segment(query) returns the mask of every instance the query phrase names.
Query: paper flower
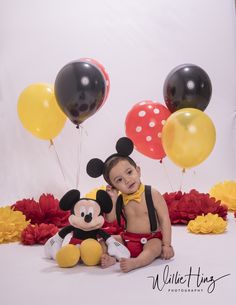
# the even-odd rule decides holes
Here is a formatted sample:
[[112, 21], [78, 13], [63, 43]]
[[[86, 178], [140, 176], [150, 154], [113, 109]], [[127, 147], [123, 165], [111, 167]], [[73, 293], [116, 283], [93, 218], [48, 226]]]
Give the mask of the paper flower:
[[225, 182], [218, 183], [212, 187], [210, 191], [209, 192], [212, 197], [216, 198], [216, 200], [221, 200], [222, 203], [228, 206], [229, 210], [236, 211], [236, 181], [223, 181]]
[[32, 224], [39, 223], [43, 220], [43, 216], [42, 212], [39, 207], [37, 202], [33, 199], [24, 199], [19, 201], [17, 201], [13, 206], [12, 204], [12, 208], [17, 211], [20, 211], [25, 215], [27, 220], [31, 220], [30, 221]]
[[22, 231], [21, 236], [21, 242], [26, 245], [41, 244], [45, 244], [46, 241], [51, 237], [55, 235], [58, 231], [58, 227], [53, 224], [45, 224], [43, 223], [38, 225], [39, 224], [33, 225], [30, 224]]
[[70, 215], [70, 211], [64, 211], [60, 209], [58, 199], [55, 199], [53, 195], [49, 194], [46, 195], [44, 194], [40, 196], [39, 201], [39, 206], [42, 211], [44, 216], [43, 219], [43, 223], [53, 224], [57, 226], [58, 227], [63, 227], [69, 224], [68, 219]]
[[1, 207], [0, 210], [0, 243], [5, 243], [12, 242], [20, 240], [21, 233], [26, 226], [28, 225], [29, 221], [26, 221], [26, 219], [25, 214], [24, 216], [22, 212], [12, 210], [10, 206], [6, 206], [8, 207]]
[[192, 190], [188, 193], [182, 193], [181, 191], [177, 192], [162, 194], [167, 204], [172, 225], [173, 224], [179, 224], [177, 223], [187, 224], [191, 220], [195, 219], [199, 215], [205, 215], [208, 213], [217, 214], [226, 220], [227, 212], [227, 207], [223, 205], [222, 206], [220, 201], [216, 201], [215, 198], [210, 198], [209, 194], [200, 193], [196, 190]]
[[207, 215], [201, 216], [197, 216], [195, 220], [192, 220], [188, 223], [187, 228], [189, 232], [198, 234], [201, 233], [206, 234], [211, 233], [218, 234], [223, 233], [226, 229], [227, 225], [227, 221], [226, 221], [221, 217], [220, 217], [216, 214], [208, 213]]
[[59, 202], [57, 198], [56, 200], [53, 195], [49, 194], [44, 194], [40, 196], [38, 204], [34, 199], [25, 199], [18, 201], [13, 205], [14, 209], [20, 211], [25, 215], [27, 220], [30, 220], [31, 224], [39, 224], [44, 223], [53, 224], [59, 227], [63, 227], [68, 225], [68, 218], [71, 212], [67, 211], [62, 211], [59, 206]]

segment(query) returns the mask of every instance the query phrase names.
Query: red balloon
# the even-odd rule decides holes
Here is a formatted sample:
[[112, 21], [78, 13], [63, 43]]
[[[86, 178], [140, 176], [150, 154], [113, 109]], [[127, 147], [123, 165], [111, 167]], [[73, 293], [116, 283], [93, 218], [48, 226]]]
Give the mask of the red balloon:
[[159, 103], [148, 100], [137, 103], [133, 106], [131, 110], [127, 114], [125, 122], [126, 130], [126, 134], [133, 142], [137, 151], [153, 159], [162, 159], [166, 155], [162, 146], [161, 138], [161, 134], [164, 123], [171, 114], [171, 113], [166, 107]]
[[105, 102], [108, 96], [110, 89], [110, 79], [108, 74], [104, 67], [101, 63], [94, 59], [90, 58], [82, 58], [79, 60], [87, 61], [93, 64], [99, 68], [103, 75], [105, 80], [106, 86], [105, 94], [104, 99], [100, 107], [98, 108], [101, 108]]

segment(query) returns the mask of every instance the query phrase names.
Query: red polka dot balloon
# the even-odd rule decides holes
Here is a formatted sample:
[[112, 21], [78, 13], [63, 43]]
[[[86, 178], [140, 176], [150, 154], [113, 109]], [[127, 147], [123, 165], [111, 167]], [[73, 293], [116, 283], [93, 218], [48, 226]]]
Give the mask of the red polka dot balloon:
[[131, 110], [127, 114], [125, 122], [126, 130], [126, 134], [134, 143], [136, 150], [148, 157], [155, 159], [162, 159], [166, 155], [162, 146], [161, 138], [161, 134], [163, 126], [168, 117], [172, 114], [166, 107], [159, 103], [148, 100], [137, 103], [133, 106]]

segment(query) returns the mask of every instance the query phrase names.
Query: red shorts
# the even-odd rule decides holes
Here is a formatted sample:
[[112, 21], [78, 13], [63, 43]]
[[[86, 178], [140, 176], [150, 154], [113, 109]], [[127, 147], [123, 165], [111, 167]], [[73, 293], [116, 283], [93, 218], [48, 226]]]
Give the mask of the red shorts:
[[72, 237], [69, 242], [69, 244], [78, 245], [76, 244], [81, 244], [83, 240], [76, 238]]
[[136, 257], [143, 251], [143, 247], [146, 243], [149, 240], [155, 238], [162, 240], [162, 234], [159, 230], [158, 232], [143, 234], [134, 233], [126, 232], [121, 233], [121, 236], [123, 240], [125, 245], [129, 250], [131, 254], [131, 257]]

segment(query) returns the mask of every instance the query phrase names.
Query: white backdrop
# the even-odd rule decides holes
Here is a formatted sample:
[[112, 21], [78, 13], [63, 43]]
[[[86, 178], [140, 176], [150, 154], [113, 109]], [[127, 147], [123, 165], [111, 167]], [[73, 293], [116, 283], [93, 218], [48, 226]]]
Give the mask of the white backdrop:
[[[213, 90], [211, 101], [205, 112], [213, 119], [217, 133], [216, 146], [207, 160], [200, 165], [186, 172], [182, 179], [181, 170], [165, 157], [163, 165], [136, 152], [132, 155], [142, 168], [143, 183], [152, 184], [162, 192], [172, 190], [168, 178], [168, 174], [174, 190], [178, 190], [181, 182], [185, 191], [195, 188], [204, 192], [218, 182], [236, 178], [236, 39], [235, 4], [232, 0], [63, 0], [0, 0], [0, 200], [1, 207], [23, 198], [35, 197], [36, 201], [42, 193], [52, 193], [58, 198], [69, 188], [75, 187], [79, 159], [81, 164], [80, 171], [79, 188], [83, 193], [104, 183], [101, 179], [92, 179], [86, 175], [85, 168], [88, 160], [93, 157], [105, 158], [114, 151], [114, 147], [118, 138], [125, 135], [124, 121], [127, 113], [135, 103], [145, 99], [155, 100], [164, 104], [162, 91], [166, 75], [177, 65], [188, 63], [199, 65], [208, 73], [212, 82]], [[84, 305], [99, 304], [120, 304], [124, 302], [137, 305], [162, 303], [169, 304], [177, 303], [197, 305], [206, 303], [210, 305], [234, 304], [236, 275], [235, 260], [235, 219], [231, 213], [228, 217], [228, 231], [220, 235], [196, 235], [187, 233], [185, 226], [173, 226], [173, 244], [176, 254], [173, 260], [166, 262], [159, 259], [148, 266], [126, 274], [121, 274], [118, 264], [105, 270], [98, 267], [77, 266], [70, 269], [61, 269], [53, 262], [43, 258], [43, 249], [39, 246], [29, 247], [14, 243], [0, 245], [0, 281], [1, 299], [4, 305], [21, 304], [25, 305], [47, 303], [62, 305], [76, 301]], [[84, 134], [81, 140], [75, 126], [69, 121], [54, 142], [66, 176], [65, 181], [59, 167], [55, 152], [46, 141], [37, 139], [24, 129], [19, 120], [16, 109], [19, 95], [28, 84], [43, 82], [53, 83], [59, 70], [67, 63], [82, 57], [90, 57], [98, 60], [107, 68], [111, 81], [111, 90], [108, 100], [101, 109], [83, 124]], [[217, 278], [230, 274], [217, 282], [215, 291], [211, 294], [206, 292], [207, 284], [200, 285], [204, 292], [168, 292], [168, 287], [178, 288], [184, 285], [167, 285], [162, 292], [152, 289], [149, 277], [161, 274], [168, 263], [173, 274], [185, 275], [191, 265], [195, 273], [200, 266], [202, 275]], [[77, 157], [79, 142], [82, 147], [81, 157]]]
[[[154, 186], [163, 192], [172, 190], [168, 179], [169, 175], [174, 191], [183, 183], [183, 190], [189, 191], [192, 187], [205, 192], [217, 182], [236, 178], [236, 58], [236, 40], [235, 9], [233, 0], [122, 0], [116, 1], [96, 0], [38, 0], [0, 0], [0, 31], [1, 42], [0, 77], [0, 205], [4, 206], [20, 199], [32, 197], [36, 199], [44, 192], [60, 197], [66, 189], [75, 187], [78, 168], [78, 142], [82, 147], [79, 187], [83, 193], [104, 183], [101, 179], [92, 179], [86, 175], [85, 168], [88, 160], [93, 157], [105, 158], [114, 151], [115, 144], [118, 138], [125, 135], [124, 121], [127, 113], [134, 104], [142, 100], [149, 99], [163, 103], [163, 83], [169, 71], [179, 64], [192, 63], [201, 66], [208, 74], [212, 82], [213, 90], [211, 101], [205, 112], [213, 119], [217, 132], [217, 139], [215, 148], [207, 160], [200, 165], [188, 171], [181, 179], [181, 170], [165, 157], [165, 166], [136, 152], [132, 156], [142, 168], [143, 181]], [[84, 134], [81, 140], [77, 129], [69, 120], [63, 130], [54, 142], [66, 176], [64, 181], [53, 149], [49, 147], [49, 142], [37, 139], [24, 129], [19, 120], [16, 109], [19, 94], [29, 84], [42, 82], [53, 83], [58, 72], [66, 63], [82, 57], [90, 57], [98, 60], [104, 65], [111, 79], [111, 90], [107, 101], [101, 109], [84, 123]]]

